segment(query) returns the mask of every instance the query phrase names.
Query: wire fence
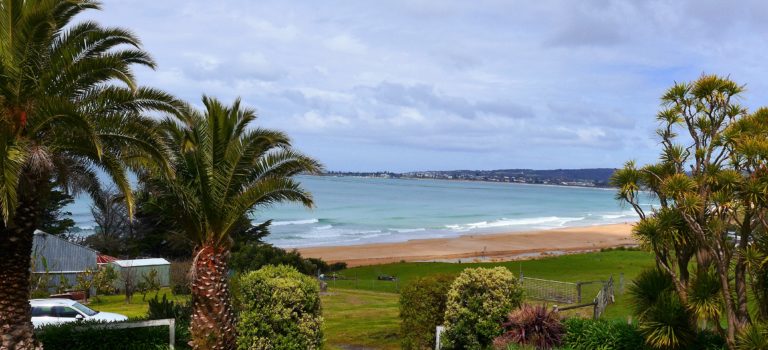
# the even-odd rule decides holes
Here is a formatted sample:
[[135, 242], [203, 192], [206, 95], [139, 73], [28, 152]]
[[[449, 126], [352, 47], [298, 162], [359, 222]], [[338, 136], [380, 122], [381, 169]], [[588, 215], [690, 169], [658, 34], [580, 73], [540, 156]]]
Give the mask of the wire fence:
[[581, 289], [579, 283], [567, 282], [526, 277], [521, 277], [521, 284], [525, 294], [528, 298], [559, 302], [565, 304], [572, 304], [580, 302], [581, 298]]

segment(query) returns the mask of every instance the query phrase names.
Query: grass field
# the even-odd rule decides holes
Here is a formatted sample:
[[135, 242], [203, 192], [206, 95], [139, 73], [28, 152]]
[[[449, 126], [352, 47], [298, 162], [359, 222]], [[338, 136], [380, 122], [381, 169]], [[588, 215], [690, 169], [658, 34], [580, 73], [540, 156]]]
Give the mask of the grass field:
[[[130, 304], [125, 303], [125, 295], [119, 295], [100, 296], [99, 298], [93, 298], [89, 301], [88, 306], [93, 309], [98, 311], [113, 312], [121, 314], [131, 318], [137, 318], [146, 317], [148, 310], [148, 302], [142, 300], [142, 294], [134, 294]], [[169, 300], [178, 301], [186, 301], [190, 296], [177, 296], [172, 294], [169, 288], [162, 288], [158, 293], [159, 298], [162, 298], [164, 294]], [[146, 294], [146, 300], [153, 298], [156, 294], [154, 292]]]
[[[522, 269], [524, 276], [572, 282], [608, 279], [612, 274], [617, 281], [619, 274], [623, 273], [625, 286], [642, 270], [654, 266], [652, 254], [640, 251], [612, 251], [579, 254], [516, 262], [451, 264], [447, 263], [402, 263], [353, 268], [341, 271], [340, 275], [354, 280], [329, 280], [329, 295], [323, 297], [325, 322], [326, 345], [327, 349], [350, 349], [361, 348], [384, 349], [398, 349], [398, 298], [397, 289], [417, 277], [440, 273], [450, 273], [457, 274], [466, 268], [479, 267], [505, 266], [518, 275]], [[625, 296], [617, 288], [616, 303], [609, 306], [604, 317], [624, 319], [630, 314]], [[600, 285], [592, 285], [584, 288], [584, 301], [591, 301]], [[568, 315], [577, 314], [591, 316], [591, 307], [564, 313]], [[383, 274], [398, 277], [398, 282], [379, 281], [377, 277]], [[528, 300], [534, 304], [542, 301]]]
[[[561, 256], [528, 261], [493, 263], [402, 263], [352, 268], [340, 272], [347, 280], [329, 281], [329, 290], [322, 298], [324, 320], [325, 348], [336, 350], [367, 349], [399, 349], [398, 289], [416, 277], [439, 273], [459, 274], [465, 268], [505, 266], [517, 275], [522, 271], [525, 276], [571, 282], [601, 280], [613, 275], [618, 287], [618, 276], [623, 272], [625, 287], [641, 270], [654, 266], [652, 254], [640, 251], [613, 250], [609, 251]], [[147, 311], [147, 303], [141, 301], [141, 295], [135, 295], [132, 304], [125, 304], [123, 295], [102, 297], [98, 302], [94, 301], [89, 306], [97, 310], [115, 312], [131, 317], [143, 317]], [[617, 289], [616, 303], [608, 307], [605, 318], [617, 318], [624, 319], [630, 314], [625, 296]], [[583, 288], [584, 301], [591, 301], [600, 285], [592, 285]], [[379, 281], [377, 277], [382, 274], [397, 276], [397, 282]], [[187, 297], [174, 297], [167, 288], [159, 293], [179, 301]], [[568, 313], [577, 313], [591, 316], [591, 307]], [[149, 293], [147, 300], [155, 294]]]
[[[338, 273], [346, 279], [328, 281], [330, 287], [396, 293], [400, 287], [417, 277], [440, 273], [458, 274], [465, 268], [505, 266], [518, 276], [522, 270], [523, 276], [569, 282], [583, 282], [599, 280], [606, 280], [613, 274], [617, 289], [616, 303], [608, 308], [606, 318], [625, 318], [629, 313], [624, 297], [619, 291], [619, 278], [622, 273], [625, 287], [642, 270], [653, 266], [653, 256], [648, 252], [629, 250], [610, 250], [608, 251], [568, 255], [533, 260], [493, 263], [400, 263], [351, 268]], [[583, 286], [583, 301], [588, 302], [594, 298], [600, 286], [599, 284]], [[397, 282], [377, 280], [378, 275], [397, 276]]]
[[322, 297], [324, 316], [325, 349], [342, 350], [359, 348], [390, 349], [400, 349], [399, 332], [399, 320], [398, 295], [393, 293], [386, 293], [361, 290], [337, 289], [332, 289]]

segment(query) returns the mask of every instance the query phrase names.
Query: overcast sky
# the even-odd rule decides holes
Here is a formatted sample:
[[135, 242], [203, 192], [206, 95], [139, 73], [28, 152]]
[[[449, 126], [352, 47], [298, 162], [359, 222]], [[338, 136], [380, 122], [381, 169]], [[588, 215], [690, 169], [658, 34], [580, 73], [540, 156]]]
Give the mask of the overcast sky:
[[768, 104], [768, 2], [764, 1], [380, 1], [284, 1], [104, 0], [104, 11], [90, 15], [106, 25], [127, 27], [137, 33], [160, 66], [156, 71], [140, 70], [140, 83], [161, 88], [198, 105], [203, 93], [229, 101], [238, 96], [260, 112], [259, 124], [288, 131], [299, 149], [320, 159], [329, 170], [397, 170], [618, 167], [629, 158], [644, 163], [655, 160], [659, 149], [653, 133], [660, 94], [675, 81], [691, 81], [704, 72], [726, 75], [748, 87], [742, 103], [751, 108]]

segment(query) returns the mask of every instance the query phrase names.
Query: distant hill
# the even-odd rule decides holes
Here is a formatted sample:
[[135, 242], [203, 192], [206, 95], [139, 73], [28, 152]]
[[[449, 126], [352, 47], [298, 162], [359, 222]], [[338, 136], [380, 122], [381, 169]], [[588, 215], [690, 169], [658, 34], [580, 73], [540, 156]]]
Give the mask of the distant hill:
[[423, 171], [402, 173], [382, 172], [330, 172], [326, 175], [341, 176], [358, 176], [392, 178], [419, 178], [473, 181], [506, 182], [562, 185], [592, 187], [607, 187], [611, 176], [617, 170], [612, 168], [587, 168], [583, 169], [564, 169], [544, 170], [522, 169], [476, 170]]

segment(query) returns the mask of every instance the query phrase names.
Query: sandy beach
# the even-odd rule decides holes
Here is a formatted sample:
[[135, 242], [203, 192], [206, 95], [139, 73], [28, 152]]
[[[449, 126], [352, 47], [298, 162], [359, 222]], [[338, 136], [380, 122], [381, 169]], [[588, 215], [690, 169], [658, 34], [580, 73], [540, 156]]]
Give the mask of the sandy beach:
[[466, 235], [452, 238], [420, 239], [394, 243], [384, 243], [344, 246], [331, 246], [300, 248], [301, 254], [307, 257], [321, 258], [329, 262], [345, 262], [351, 267], [405, 261], [499, 261], [534, 258], [544, 256], [598, 250], [603, 248], [633, 245], [637, 244], [631, 237], [631, 223], [566, 228], [551, 230], [474, 235]]

